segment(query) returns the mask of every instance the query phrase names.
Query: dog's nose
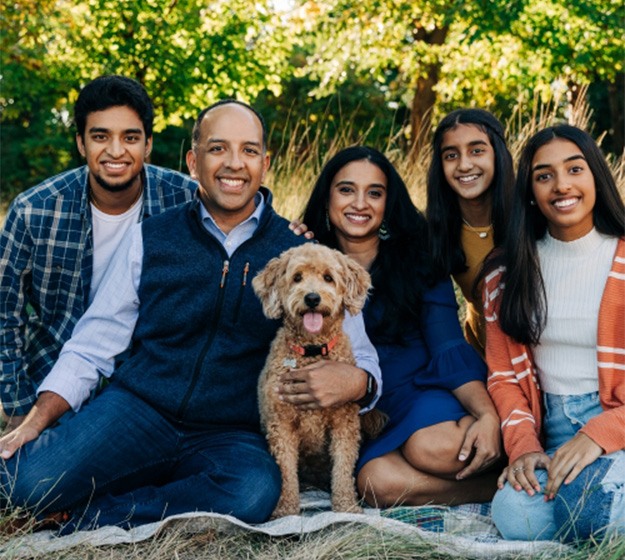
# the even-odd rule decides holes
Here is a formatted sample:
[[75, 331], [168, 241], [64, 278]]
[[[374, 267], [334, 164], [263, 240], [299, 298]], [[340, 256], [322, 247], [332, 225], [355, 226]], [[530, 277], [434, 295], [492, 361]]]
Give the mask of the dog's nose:
[[318, 306], [321, 300], [321, 298], [319, 294], [313, 292], [306, 294], [304, 297], [304, 301], [307, 306], [314, 309], [314, 308]]

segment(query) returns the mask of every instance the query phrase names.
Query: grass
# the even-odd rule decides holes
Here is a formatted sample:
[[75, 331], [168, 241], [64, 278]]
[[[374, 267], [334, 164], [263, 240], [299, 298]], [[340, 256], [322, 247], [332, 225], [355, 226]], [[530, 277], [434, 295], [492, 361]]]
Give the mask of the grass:
[[[358, 525], [345, 525], [294, 537], [269, 537], [264, 535], [239, 533], [231, 534], [209, 530], [199, 533], [193, 533], [181, 528], [166, 530], [159, 535], [141, 543], [98, 547], [84, 544], [68, 550], [45, 554], [46, 560], [160, 560], [168, 559], [183, 560], [248, 560], [366, 560], [375, 559], [398, 560], [455, 560], [466, 558], [455, 553], [447, 552], [441, 547], [416, 538], [397, 535]], [[563, 560], [619, 560], [625, 557], [625, 538], [607, 540], [600, 544], [590, 543], [559, 557]], [[21, 558], [20, 547], [16, 545], [4, 551], [2, 558], [6, 560]], [[553, 560], [553, 553], [533, 555], [533, 559]], [[0, 536], [0, 549], [7, 545], [6, 539]], [[505, 558], [528, 558], [507, 554]]]
[[[362, 560], [373, 559], [406, 560], [410, 559], [457, 560], [469, 557], [452, 554], [421, 540], [378, 531], [359, 525], [345, 525], [299, 536], [287, 537], [272, 537], [256, 534], [232, 534], [211, 530], [195, 534], [180, 528], [168, 529], [146, 541], [134, 544], [95, 547], [87, 545], [45, 555], [48, 560], [150, 560], [172, 559], [179, 560], [230, 559], [287, 560]], [[366, 134], [356, 139], [347, 124], [340, 135], [329, 140], [324, 138], [322, 126], [316, 130], [294, 127], [287, 145], [283, 145], [274, 158], [266, 183], [273, 189], [277, 211], [290, 219], [300, 216], [311, 188], [324, 162], [339, 150], [349, 145], [367, 142]], [[395, 165], [406, 182], [414, 202], [422, 211], [425, 207], [425, 183], [431, 152], [427, 147], [411, 158], [396, 147], [400, 144], [392, 137], [383, 149]], [[558, 103], [548, 105], [534, 104], [529, 118], [519, 111], [512, 115], [506, 124], [511, 153], [516, 162], [523, 144], [534, 132], [558, 120]], [[607, 540], [599, 545], [590, 542], [565, 557], [571, 560], [619, 560], [625, 557], [625, 537]], [[0, 548], [3, 560], [22, 558], [19, 535], [28, 535], [32, 528], [26, 527], [10, 538], [3, 530], [13, 518], [0, 519]], [[589, 111], [580, 94], [581, 104], [570, 109], [569, 122], [588, 129]], [[619, 158], [612, 157], [609, 162], [621, 193], [625, 194], [625, 154]], [[0, 223], [9, 202], [3, 201], [0, 211]]]

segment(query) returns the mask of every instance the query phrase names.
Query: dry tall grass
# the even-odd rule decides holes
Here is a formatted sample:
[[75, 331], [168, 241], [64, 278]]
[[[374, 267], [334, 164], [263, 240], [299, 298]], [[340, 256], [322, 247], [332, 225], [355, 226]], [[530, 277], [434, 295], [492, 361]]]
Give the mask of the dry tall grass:
[[[355, 140], [348, 120], [341, 134], [324, 143], [322, 136], [323, 122], [313, 130], [300, 125], [294, 126], [288, 144], [282, 147], [274, 157], [267, 181], [274, 193], [276, 210], [290, 220], [301, 215], [311, 189], [324, 163], [340, 150], [350, 145], [367, 143], [366, 133]], [[527, 107], [518, 107], [505, 123], [509, 148], [515, 162], [528, 138], [541, 129], [556, 123], [566, 122], [589, 131], [594, 135], [590, 127], [591, 111], [586, 101], [586, 90], [582, 88], [574, 106], [563, 106], [562, 100], [556, 99], [546, 104], [535, 99], [528, 116]], [[410, 155], [398, 148], [398, 138], [389, 138], [386, 146], [374, 146], [386, 153], [406, 183], [415, 205], [423, 211], [426, 205], [426, 184], [427, 172], [431, 158], [431, 148], [428, 144], [418, 154]], [[625, 197], [625, 152], [619, 157], [609, 156], [608, 161], [621, 192]], [[603, 134], [596, 140], [601, 144]]]

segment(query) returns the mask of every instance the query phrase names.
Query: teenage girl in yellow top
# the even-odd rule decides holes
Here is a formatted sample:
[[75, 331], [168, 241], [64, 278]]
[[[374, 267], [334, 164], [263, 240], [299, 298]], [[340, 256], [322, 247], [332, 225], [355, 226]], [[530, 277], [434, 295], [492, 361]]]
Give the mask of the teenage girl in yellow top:
[[480, 290], [474, 290], [475, 280], [488, 253], [503, 241], [508, 203], [514, 184], [514, 175], [512, 157], [506, 145], [504, 128], [497, 118], [487, 111], [479, 109], [459, 109], [448, 114], [440, 123], [434, 133], [432, 159], [428, 176], [426, 217], [428, 221], [431, 254], [435, 264], [443, 274], [452, 276], [461, 289], [467, 304], [465, 336], [471, 345], [484, 357], [485, 341], [485, 326]]

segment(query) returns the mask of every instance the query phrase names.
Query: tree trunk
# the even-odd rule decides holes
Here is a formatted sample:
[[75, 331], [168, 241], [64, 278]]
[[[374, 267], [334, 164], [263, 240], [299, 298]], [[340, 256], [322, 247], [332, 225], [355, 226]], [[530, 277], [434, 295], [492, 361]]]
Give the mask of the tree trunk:
[[[411, 134], [410, 159], [414, 161], [422, 148], [427, 144], [431, 127], [431, 113], [436, 101], [436, 95], [434, 88], [439, 79], [440, 62], [425, 66], [425, 71], [417, 79], [411, 110]], [[427, 31], [416, 22], [415, 23], [413, 36], [416, 41], [422, 41], [430, 45], [443, 45], [448, 32], [448, 26]]]

